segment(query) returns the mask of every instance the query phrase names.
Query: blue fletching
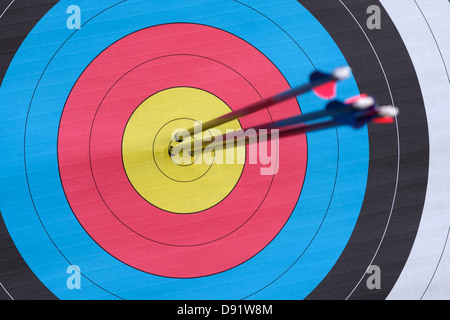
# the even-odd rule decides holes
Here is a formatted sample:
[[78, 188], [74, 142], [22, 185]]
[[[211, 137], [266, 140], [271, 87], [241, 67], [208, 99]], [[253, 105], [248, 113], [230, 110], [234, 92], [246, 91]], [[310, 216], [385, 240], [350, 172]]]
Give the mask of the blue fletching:
[[335, 100], [334, 100], [327, 104], [326, 109], [328, 111], [332, 112], [334, 110], [338, 109], [342, 109], [348, 107], [348, 105], [342, 102]]
[[318, 71], [314, 71], [310, 76], [310, 81], [312, 82], [326, 78], [330, 76], [329, 74]]

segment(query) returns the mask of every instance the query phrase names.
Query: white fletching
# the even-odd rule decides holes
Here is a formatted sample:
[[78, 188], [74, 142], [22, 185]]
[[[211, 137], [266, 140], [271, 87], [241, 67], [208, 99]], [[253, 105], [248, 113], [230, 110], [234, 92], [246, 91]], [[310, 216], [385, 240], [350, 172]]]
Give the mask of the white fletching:
[[374, 98], [370, 97], [364, 97], [357, 100], [357, 101], [352, 104], [355, 109], [362, 110], [372, 107], [376, 102], [375, 102]]
[[346, 66], [335, 69], [333, 72], [333, 77], [337, 79], [338, 80], [342, 80], [347, 79], [351, 77], [351, 68], [347, 66]]
[[393, 118], [399, 115], [399, 109], [393, 106], [380, 106], [378, 110], [380, 116], [385, 117], [391, 117]]

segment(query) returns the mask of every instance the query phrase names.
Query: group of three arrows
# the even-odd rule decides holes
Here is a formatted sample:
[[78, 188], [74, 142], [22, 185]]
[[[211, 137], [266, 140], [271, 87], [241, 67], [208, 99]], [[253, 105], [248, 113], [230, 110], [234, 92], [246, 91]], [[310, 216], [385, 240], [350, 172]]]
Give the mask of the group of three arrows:
[[[261, 100], [245, 107], [231, 112], [212, 120], [176, 133], [174, 139], [180, 143], [175, 146], [171, 146], [168, 151], [171, 156], [178, 155], [181, 150], [188, 150], [191, 156], [202, 151], [207, 147], [214, 148], [216, 143], [219, 147], [229, 146], [231, 141], [234, 145], [251, 143], [257, 141], [260, 130], [278, 130], [279, 138], [341, 126], [350, 126], [354, 128], [360, 128], [371, 122], [378, 123], [393, 123], [400, 110], [393, 106], [380, 106], [374, 97], [364, 94], [350, 98], [342, 102], [335, 99], [337, 90], [337, 82], [350, 78], [352, 70], [348, 67], [341, 67], [336, 69], [331, 73], [316, 71], [311, 74], [308, 83], [288, 90], [266, 99]], [[186, 138], [242, 117], [304, 94], [311, 91], [321, 98], [330, 100], [323, 110], [304, 114], [281, 120], [260, 125], [253, 127], [254, 137], [244, 134], [244, 130], [225, 134], [219, 137], [213, 137], [207, 141], [196, 141]], [[314, 122], [322, 119], [326, 120]]]

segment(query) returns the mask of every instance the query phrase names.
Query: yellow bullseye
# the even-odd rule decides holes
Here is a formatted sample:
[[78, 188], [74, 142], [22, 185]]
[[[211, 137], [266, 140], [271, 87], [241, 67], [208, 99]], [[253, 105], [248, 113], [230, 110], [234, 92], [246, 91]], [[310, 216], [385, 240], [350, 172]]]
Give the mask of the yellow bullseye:
[[[246, 149], [242, 146], [235, 148], [234, 153], [235, 161], [225, 161], [225, 150], [217, 150], [211, 154], [216, 161], [207, 160], [201, 155], [192, 156], [188, 154], [181, 154], [176, 157], [170, 156], [168, 151], [170, 146], [174, 146], [178, 143], [174, 138], [175, 133], [230, 112], [230, 108], [221, 100], [209, 92], [194, 88], [184, 87], [178, 87], [165, 90], [152, 95], [137, 108], [129, 120], [123, 136], [122, 153], [124, 168], [130, 182], [138, 193], [151, 204], [163, 210], [174, 213], [184, 214], [193, 213], [205, 210], [221, 202], [233, 189], [241, 176], [244, 165], [236, 160], [245, 158]], [[224, 133], [228, 130], [241, 130], [240, 122], [236, 120], [216, 128], [218, 131], [207, 131], [202, 134], [197, 134], [192, 138], [199, 140], [212, 137], [219, 131]]]

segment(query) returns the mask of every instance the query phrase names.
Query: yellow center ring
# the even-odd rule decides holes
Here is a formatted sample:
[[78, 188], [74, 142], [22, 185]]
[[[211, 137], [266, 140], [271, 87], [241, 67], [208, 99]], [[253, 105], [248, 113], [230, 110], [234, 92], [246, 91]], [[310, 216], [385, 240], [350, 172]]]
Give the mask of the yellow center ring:
[[[205, 159], [203, 154], [193, 158], [189, 155], [183, 155], [175, 159], [168, 154], [169, 146], [176, 144], [174, 134], [179, 131], [220, 116], [232, 111], [222, 100], [210, 93], [199, 89], [187, 87], [177, 87], [158, 92], [150, 97], [139, 106], [130, 118], [124, 132], [122, 146], [122, 154], [125, 171], [130, 182], [138, 193], [151, 204], [163, 210], [174, 213], [183, 214], [194, 213], [206, 210], [221, 202], [235, 187], [242, 173], [244, 165], [239, 159], [246, 159], [246, 148], [242, 146], [236, 147], [233, 155], [234, 161], [225, 160], [226, 156], [226, 150], [216, 149], [213, 154], [213, 160]], [[219, 133], [225, 133], [229, 130], [237, 130], [241, 129], [239, 121], [235, 120], [204, 133], [192, 137], [197, 140], [208, 138]]]

